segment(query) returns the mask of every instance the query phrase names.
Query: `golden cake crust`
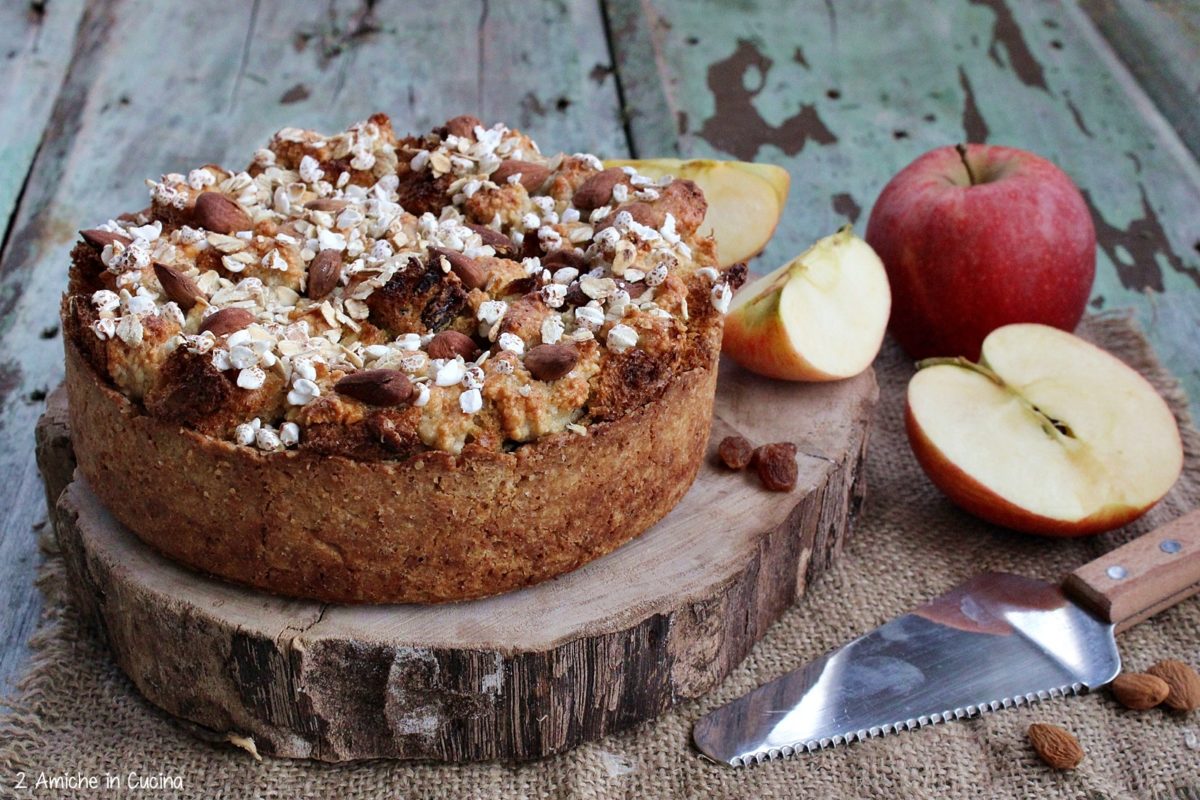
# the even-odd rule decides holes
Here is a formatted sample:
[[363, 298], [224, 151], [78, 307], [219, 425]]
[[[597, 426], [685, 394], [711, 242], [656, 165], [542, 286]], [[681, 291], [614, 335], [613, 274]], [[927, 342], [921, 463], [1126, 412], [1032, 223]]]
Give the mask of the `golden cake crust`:
[[266, 453], [207, 436], [150, 416], [103, 383], [68, 338], [66, 364], [73, 441], [80, 471], [112, 514], [160, 552], [195, 569], [277, 594], [348, 603], [437, 602], [482, 597], [529, 585], [569, 571], [619, 547], [666, 515], [690, 488], [706, 449], [716, 378], [715, 363], [678, 374], [658, 399], [609, 422], [594, 423], [585, 437], [564, 431], [506, 453], [470, 447], [458, 456], [430, 450], [404, 460], [372, 462], [299, 450]]
[[148, 182], [152, 206], [81, 232], [61, 309], [75, 450], [81, 471], [113, 516], [170, 558], [229, 580], [286, 595], [338, 602], [440, 602], [492, 595], [561, 574], [610, 551], [654, 524], [676, 504], [693, 481], [706, 445], [725, 310], [746, 266], [719, 268], [713, 240], [698, 233], [707, 205], [695, 184], [667, 176], [655, 183], [630, 168], [607, 169], [591, 154], [546, 156], [521, 132], [459, 116], [426, 136], [397, 139], [385, 115], [377, 115], [333, 137], [291, 128], [281, 130], [242, 173], [211, 165]]

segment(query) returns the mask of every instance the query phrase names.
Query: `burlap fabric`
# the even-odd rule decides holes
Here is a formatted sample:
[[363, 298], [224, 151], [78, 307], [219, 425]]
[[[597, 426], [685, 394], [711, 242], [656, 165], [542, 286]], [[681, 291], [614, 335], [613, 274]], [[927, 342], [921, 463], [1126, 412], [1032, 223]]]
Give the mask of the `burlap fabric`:
[[[808, 596], [782, 619], [717, 691], [699, 701], [683, 703], [656, 721], [534, 764], [420, 765], [379, 761], [338, 766], [255, 758], [232, 745], [201, 742], [137, 694], [66, 601], [62, 561], [50, 550], [39, 582], [46, 596], [44, 622], [33, 641], [34, 661], [0, 727], [0, 795], [17, 797], [356, 798], [826, 798], [859, 797], [1200, 798], [1200, 711], [1189, 717], [1124, 710], [1105, 693], [1058, 700], [737, 771], [705, 762], [689, 746], [690, 725], [699, 715], [828, 650], [982, 570], [999, 569], [1050, 579], [1200, 504], [1200, 434], [1183, 424], [1188, 467], [1172, 494], [1141, 521], [1121, 531], [1083, 541], [1051, 541], [1016, 535], [981, 524], [949, 505], [926, 480], [911, 455], [902, 429], [903, 390], [912, 367], [890, 343], [877, 365], [881, 396], [868, 458], [869, 503], [839, 565], [810, 587]], [[1194, 598], [1122, 635], [1119, 642], [1127, 668], [1142, 669], [1159, 658], [1174, 657], [1200, 665], [1200, 599]], [[1185, 398], [1156, 362], [1145, 340], [1120, 316], [1089, 319], [1080, 331], [1147, 375], [1185, 419]], [[1075, 732], [1088, 754], [1078, 771], [1058, 774], [1041, 765], [1027, 743], [1024, 730], [1033, 721], [1055, 722]], [[126, 787], [129, 774], [179, 777], [184, 789], [14, 790], [17, 771], [32, 785], [40, 773], [97, 776], [118, 775]]]

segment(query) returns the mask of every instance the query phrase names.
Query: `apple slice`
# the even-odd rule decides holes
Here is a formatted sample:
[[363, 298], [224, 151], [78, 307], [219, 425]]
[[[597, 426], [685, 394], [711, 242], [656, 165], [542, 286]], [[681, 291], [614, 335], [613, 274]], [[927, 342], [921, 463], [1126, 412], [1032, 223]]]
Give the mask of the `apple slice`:
[[1137, 518], [1164, 496], [1182, 472], [1182, 444], [1174, 417], [1163, 400], [1143, 377], [1110, 354], [1071, 334], [1049, 326], [1025, 323], [1000, 327], [985, 338], [979, 365], [961, 358], [925, 360], [907, 388], [906, 426], [913, 452], [933, 483], [960, 507], [995, 524], [1027, 532], [1056, 536], [1081, 536], [1109, 530]]
[[775, 165], [735, 161], [664, 159], [604, 161], [606, 167], [632, 166], [645, 176], [656, 179], [668, 175], [694, 181], [704, 193], [709, 208], [699, 234], [714, 236], [721, 266], [727, 266], [747, 260], [760, 252], [772, 236], [781, 216], [787, 197], [790, 181], [789, 172]]
[[868, 367], [879, 351], [888, 320], [891, 298], [885, 267], [870, 246], [847, 226], [824, 238], [789, 263], [747, 285], [734, 298], [724, 326], [723, 351], [747, 369], [772, 378], [801, 381], [830, 381], [854, 376]]

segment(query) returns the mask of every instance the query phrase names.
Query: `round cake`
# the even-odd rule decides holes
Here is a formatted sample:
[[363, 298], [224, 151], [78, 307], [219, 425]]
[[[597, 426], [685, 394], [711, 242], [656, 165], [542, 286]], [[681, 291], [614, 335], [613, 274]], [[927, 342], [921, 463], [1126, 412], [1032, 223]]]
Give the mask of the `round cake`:
[[158, 551], [197, 570], [279, 594], [333, 602], [439, 602], [481, 597], [528, 585], [579, 567], [642, 533], [669, 512], [691, 485], [706, 449], [725, 309], [746, 274], [744, 265], [719, 269], [713, 240], [697, 233], [707, 205], [691, 181], [642, 177], [631, 167], [606, 169], [592, 154], [546, 156], [521, 132], [462, 115], [424, 136], [397, 137], [383, 114], [332, 137], [290, 127], [279, 131], [242, 172], [209, 165], [149, 182], [151, 206], [81, 232], [62, 305], [72, 439], [80, 471], [114, 517]]

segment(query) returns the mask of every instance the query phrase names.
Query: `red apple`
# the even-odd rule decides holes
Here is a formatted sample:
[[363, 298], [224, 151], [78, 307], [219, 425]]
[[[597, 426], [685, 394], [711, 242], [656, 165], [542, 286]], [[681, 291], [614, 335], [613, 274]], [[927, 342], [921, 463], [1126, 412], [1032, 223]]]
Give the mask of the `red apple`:
[[884, 189], [872, 210], [865, 238], [884, 262], [894, 297], [889, 329], [911, 357], [958, 356], [977, 359], [983, 339], [993, 330], [1008, 323], [1035, 322], [1070, 331], [1078, 324], [1090, 294], [1095, 271], [1095, 229], [1086, 203], [1071, 179], [1052, 163], [1036, 155], [1010, 147], [973, 144], [958, 148], [947, 146], [926, 153], [897, 174]]

